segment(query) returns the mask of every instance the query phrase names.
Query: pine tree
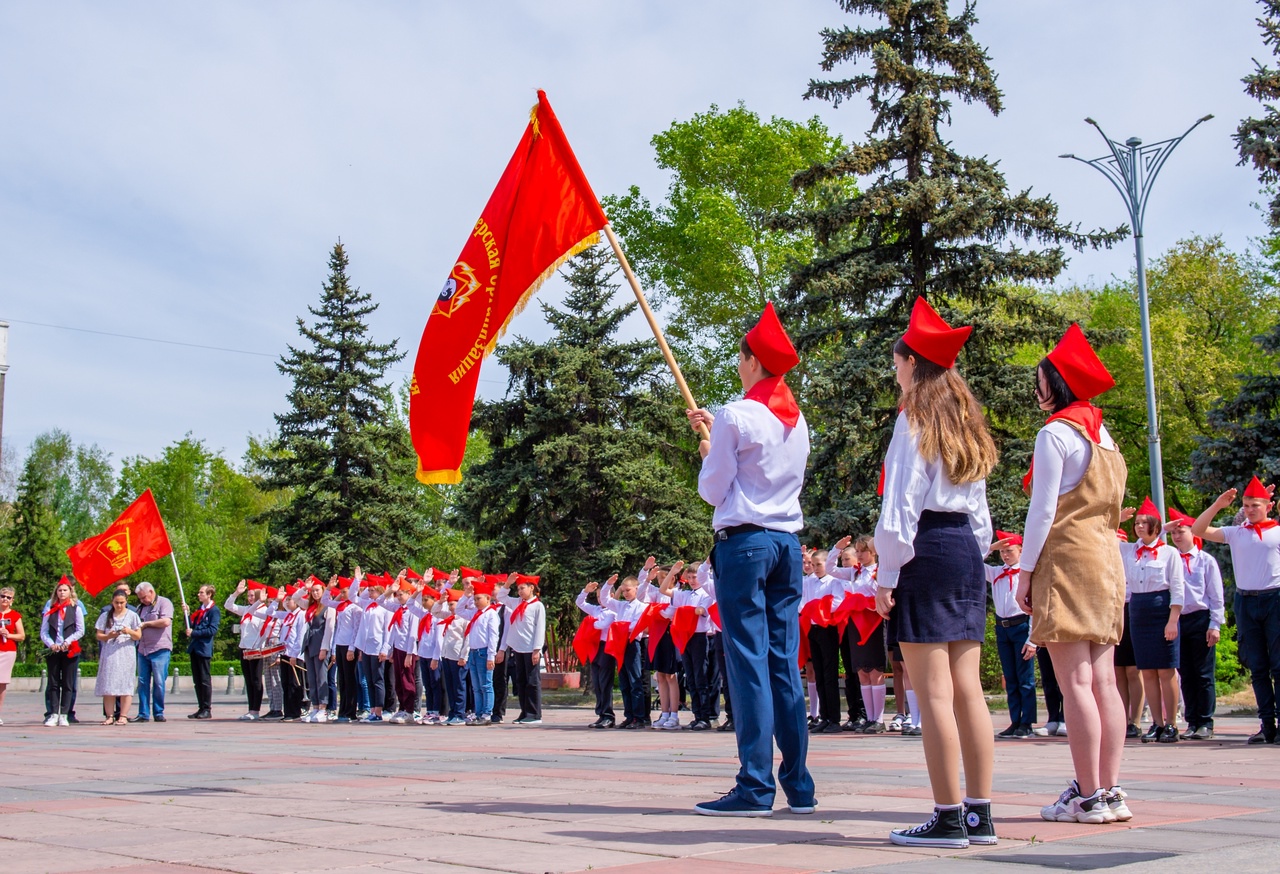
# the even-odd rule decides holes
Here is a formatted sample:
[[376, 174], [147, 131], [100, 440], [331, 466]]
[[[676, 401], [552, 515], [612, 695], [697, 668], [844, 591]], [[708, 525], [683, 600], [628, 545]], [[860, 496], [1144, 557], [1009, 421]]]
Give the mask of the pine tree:
[[61, 575], [70, 572], [70, 563], [65, 553], [68, 544], [61, 535], [59, 518], [54, 510], [55, 484], [39, 457], [34, 454], [28, 456], [19, 481], [11, 528], [5, 530], [0, 555], [0, 582], [16, 587], [27, 603], [39, 603], [50, 594]]
[[414, 454], [402, 421], [395, 414], [393, 392], [383, 383], [388, 369], [403, 358], [395, 343], [379, 344], [370, 340], [367, 319], [377, 308], [370, 295], [349, 284], [347, 255], [340, 241], [333, 249], [319, 307], [307, 308], [316, 321], [309, 326], [300, 317], [296, 324], [305, 343], [290, 348], [277, 367], [293, 380], [288, 411], [274, 416], [280, 432], [272, 451], [261, 460], [266, 490], [289, 489], [293, 500], [265, 514], [269, 532], [263, 559], [268, 574], [279, 582], [314, 573], [322, 577], [360, 565], [371, 570], [395, 570], [407, 563], [422, 533], [413, 478]]
[[471, 426], [488, 437], [492, 455], [471, 467], [461, 486], [456, 516], [482, 543], [480, 557], [483, 567], [498, 572], [520, 571], [542, 575], [542, 599], [562, 632], [577, 624], [571, 601], [587, 580], [602, 580], [614, 572], [635, 572], [651, 552], [666, 561], [703, 557], [710, 546], [710, 510], [694, 489], [696, 446], [659, 352], [651, 341], [616, 342], [614, 335], [636, 305], [612, 306], [614, 267], [607, 249], [595, 248], [574, 257], [567, 272], [569, 288], [562, 310], [545, 303], [541, 307], [557, 335], [542, 345], [520, 338], [498, 347], [497, 356], [509, 369], [508, 394], [502, 401], [477, 403]]
[[[1261, 118], [1247, 118], [1241, 121], [1234, 136], [1241, 157], [1240, 164], [1251, 163], [1258, 172], [1263, 183], [1272, 186], [1280, 180], [1280, 114], [1275, 107], [1266, 102], [1280, 100], [1280, 71], [1255, 61], [1255, 72], [1243, 78], [1246, 93], [1263, 103], [1265, 111]], [[1280, 0], [1258, 0], [1266, 12], [1256, 21], [1263, 32], [1264, 43], [1276, 54], [1280, 54]], [[1273, 189], [1269, 207], [1269, 223], [1274, 227], [1280, 227], [1280, 194]]]
[[1032, 400], [1033, 378], [1030, 366], [1066, 327], [1060, 315], [1043, 305], [1025, 284], [1053, 281], [1067, 263], [1063, 248], [1110, 245], [1122, 232], [1084, 233], [1060, 222], [1054, 201], [1025, 192], [1011, 193], [995, 162], [960, 154], [941, 136], [940, 127], [950, 122], [954, 98], [999, 114], [1002, 98], [986, 53], [971, 34], [977, 19], [972, 2], [953, 18], [942, 0], [839, 0], [845, 12], [881, 19], [880, 27], [825, 29], [821, 68], [828, 73], [846, 61], [870, 60], [872, 68], [846, 79], [811, 81], [805, 96], [839, 103], [866, 92], [875, 117], [866, 139], [840, 157], [798, 174], [792, 184], [808, 189], [852, 178], [871, 181], [859, 193], [834, 199], [826, 207], [779, 218], [780, 227], [812, 227], [821, 248], [818, 257], [795, 272], [784, 296], [784, 316], [802, 356], [801, 395], [814, 437], [806, 499], [810, 527], [822, 540], [852, 531], [869, 531], [879, 506], [874, 490], [896, 412], [897, 392], [889, 365], [892, 343], [903, 334], [914, 299], [925, 297], [949, 322], [975, 325], [974, 333], [961, 358], [962, 372], [984, 404], [1004, 462], [987, 484], [993, 515], [1001, 524], [1016, 525], [1026, 506], [1018, 482], [1026, 468], [1038, 413]]

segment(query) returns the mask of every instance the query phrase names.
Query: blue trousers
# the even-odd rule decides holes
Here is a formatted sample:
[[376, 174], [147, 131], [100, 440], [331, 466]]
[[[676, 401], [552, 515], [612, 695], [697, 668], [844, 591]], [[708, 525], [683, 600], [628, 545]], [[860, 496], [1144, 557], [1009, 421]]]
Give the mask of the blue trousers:
[[466, 712], [467, 684], [465, 668], [457, 664], [456, 660], [442, 658], [440, 662], [450, 717], [464, 718]]
[[489, 657], [488, 650], [474, 650], [469, 653], [467, 663], [467, 669], [473, 692], [476, 718], [491, 716], [494, 704], [493, 669], [486, 666]]
[[1030, 620], [1008, 628], [1000, 626], [998, 616], [995, 631], [998, 652], [1004, 678], [1011, 725], [1031, 727], [1037, 720], [1035, 673], [1035, 659], [1023, 659], [1022, 650], [1029, 638]]
[[440, 666], [432, 671], [430, 659], [419, 658], [418, 662], [425, 698], [425, 709], [431, 713], [437, 713], [441, 711], [444, 700], [442, 674]]
[[797, 535], [767, 530], [743, 532], [717, 542], [712, 557], [717, 580], [717, 597], [724, 633], [725, 654], [730, 692], [738, 717], [734, 722], [740, 765], [737, 777], [737, 792], [748, 804], [772, 806], [776, 792], [773, 770], [773, 740], [783, 757], [776, 776], [790, 804], [808, 805], [814, 802], [814, 784], [806, 764], [808, 738], [803, 687], [797, 662], [799, 650], [799, 606], [802, 582], [800, 546]]
[[167, 680], [172, 650], [163, 649], [145, 656], [139, 655], [137, 661], [138, 689], [138, 715], [144, 717], [163, 716], [165, 706], [165, 685]]
[[1245, 595], [1237, 588], [1234, 600], [1240, 659], [1250, 671], [1260, 719], [1274, 721], [1277, 715], [1276, 703], [1277, 689], [1280, 684], [1280, 590], [1267, 590], [1255, 595]]
[[369, 691], [369, 683], [363, 659], [357, 650], [356, 668], [357, 693], [358, 709], [361, 711], [369, 711], [371, 705]]

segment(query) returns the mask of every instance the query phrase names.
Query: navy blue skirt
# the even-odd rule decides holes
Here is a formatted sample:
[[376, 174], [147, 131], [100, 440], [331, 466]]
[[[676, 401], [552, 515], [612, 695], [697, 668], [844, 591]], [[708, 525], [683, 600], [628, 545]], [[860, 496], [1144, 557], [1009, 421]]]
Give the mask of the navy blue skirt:
[[914, 542], [915, 557], [902, 567], [895, 592], [894, 629], [898, 641], [905, 643], [945, 643], [970, 640], [982, 642], [986, 636], [987, 586], [983, 560], [966, 514], [923, 511]]
[[1131, 628], [1132, 623], [1130, 617], [1130, 604], [1126, 601], [1123, 611], [1123, 630], [1121, 639], [1113, 652], [1113, 662], [1115, 667], [1134, 667], [1136, 663], [1134, 657], [1134, 653]]
[[1168, 590], [1149, 593], [1135, 594], [1131, 596], [1129, 615], [1131, 620], [1134, 661], [1139, 670], [1173, 669], [1179, 667], [1180, 649], [1180, 638], [1170, 641], [1164, 639], [1164, 630], [1169, 620], [1171, 596]]

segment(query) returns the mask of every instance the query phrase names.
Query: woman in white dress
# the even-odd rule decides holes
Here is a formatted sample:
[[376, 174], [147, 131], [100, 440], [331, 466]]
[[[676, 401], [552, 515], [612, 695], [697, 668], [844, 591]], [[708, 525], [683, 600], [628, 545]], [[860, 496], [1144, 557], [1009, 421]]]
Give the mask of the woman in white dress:
[[117, 588], [112, 600], [111, 607], [100, 615], [96, 624], [96, 637], [100, 644], [99, 664], [95, 684], [95, 694], [104, 698], [104, 712], [111, 715], [116, 709], [116, 698], [120, 699], [120, 718], [107, 717], [102, 725], [125, 725], [133, 694], [137, 684], [136, 661], [137, 663], [136, 644], [142, 633], [138, 615], [128, 609], [127, 591]]

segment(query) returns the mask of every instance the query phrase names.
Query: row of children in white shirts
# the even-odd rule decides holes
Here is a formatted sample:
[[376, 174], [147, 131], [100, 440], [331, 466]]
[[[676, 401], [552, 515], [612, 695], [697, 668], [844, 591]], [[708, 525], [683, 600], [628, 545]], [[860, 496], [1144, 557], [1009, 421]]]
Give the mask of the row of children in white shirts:
[[[359, 568], [347, 588], [327, 588], [320, 582], [279, 592], [260, 586], [257, 601], [245, 607], [234, 602], [248, 587], [244, 580], [225, 606], [240, 618], [241, 649], [248, 655], [278, 649], [286, 667], [296, 669], [311, 660], [324, 664], [336, 658], [339, 669], [354, 673], [354, 662], [363, 659], [370, 688], [371, 709], [364, 722], [383, 722], [383, 663], [391, 660], [400, 708], [388, 721], [456, 725], [464, 723], [459, 698], [464, 699], [467, 675], [460, 672], [478, 662], [483, 666], [478, 676], [472, 673], [477, 709], [473, 724], [485, 724], [492, 710], [492, 669], [507, 650], [537, 664], [545, 641], [545, 611], [536, 594], [536, 582], [519, 584], [520, 597], [511, 596], [492, 579], [467, 578], [462, 591], [451, 587], [460, 578], [457, 570], [447, 578], [451, 586], [440, 592], [424, 582], [417, 586], [403, 571], [390, 585], [365, 583]], [[354, 685], [340, 683], [340, 715], [333, 715], [320, 705], [323, 695], [312, 694], [312, 709], [305, 715], [291, 713], [286, 699], [285, 716], [309, 722], [351, 721], [355, 713]], [[428, 704], [420, 716], [416, 714], [415, 666], [421, 673]], [[495, 599], [508, 610], [500, 622]], [[249, 718], [256, 717], [251, 697]], [[521, 716], [541, 716], [539, 709]], [[506, 582], [515, 582], [520, 575], [512, 574]]]

